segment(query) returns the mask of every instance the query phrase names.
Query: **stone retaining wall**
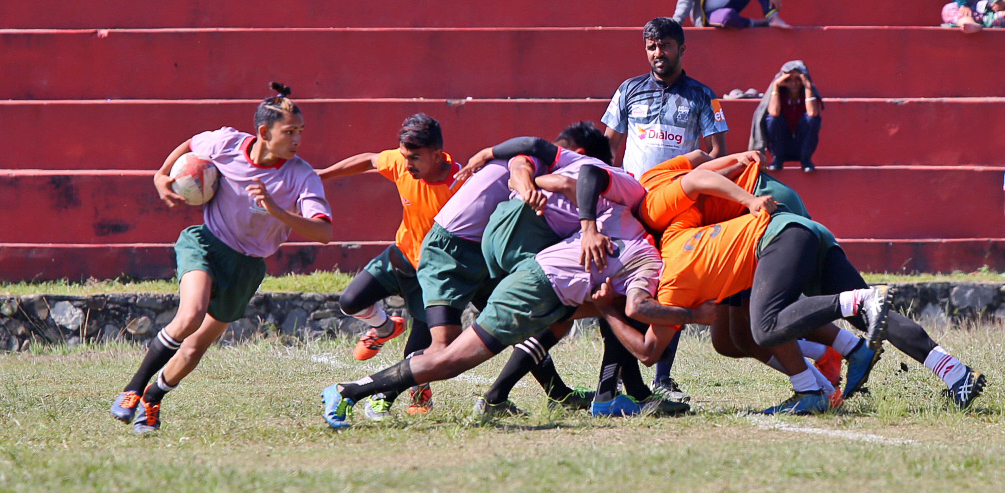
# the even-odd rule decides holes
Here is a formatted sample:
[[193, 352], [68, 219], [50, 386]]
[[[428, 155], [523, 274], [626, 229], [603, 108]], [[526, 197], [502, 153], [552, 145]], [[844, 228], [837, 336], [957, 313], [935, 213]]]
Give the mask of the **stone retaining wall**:
[[[178, 298], [176, 294], [106, 294], [89, 296], [46, 295], [14, 296], [0, 296], [0, 350], [18, 351], [26, 349], [31, 343], [76, 345], [83, 341], [97, 342], [119, 340], [146, 342], [171, 320], [177, 310]], [[356, 336], [365, 328], [362, 323], [341, 313], [338, 303], [339, 294], [299, 293], [261, 293], [253, 298], [243, 319], [231, 324], [223, 339], [225, 343], [239, 342], [261, 334], [278, 334], [305, 339], [340, 335]], [[1005, 320], [1005, 284], [932, 282], [895, 284], [894, 308], [915, 318], [947, 322], [959, 322], [969, 320]], [[389, 312], [407, 317], [401, 298], [393, 297], [384, 301]]]

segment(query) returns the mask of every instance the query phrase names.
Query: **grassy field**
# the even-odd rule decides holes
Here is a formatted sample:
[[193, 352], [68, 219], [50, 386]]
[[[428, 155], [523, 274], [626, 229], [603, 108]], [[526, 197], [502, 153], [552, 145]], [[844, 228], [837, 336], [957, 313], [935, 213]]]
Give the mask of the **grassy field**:
[[[942, 383], [921, 365], [889, 349], [870, 380], [871, 394], [850, 399], [844, 407], [818, 416], [766, 418], [756, 412], [789, 396], [788, 380], [755, 363], [719, 357], [700, 333], [688, 333], [682, 342], [674, 375], [693, 396], [694, 414], [677, 418], [592, 419], [585, 413], [548, 413], [542, 391], [530, 378], [520, 383], [511, 397], [533, 415], [477, 427], [468, 420], [473, 401], [498, 373], [509, 352], [452, 381], [434, 384], [435, 409], [427, 416], [407, 416], [402, 402], [395, 405], [396, 420], [380, 424], [367, 423], [358, 412], [352, 428], [334, 433], [321, 418], [320, 390], [334, 381], [355, 379], [394, 362], [403, 341], [393, 340], [378, 357], [363, 363], [351, 359], [352, 340], [320, 340], [291, 346], [265, 339], [241, 346], [212, 348], [197, 370], [163, 401], [161, 432], [140, 438], [107, 413], [110, 401], [134, 371], [144, 351], [127, 344], [93, 347], [35, 348], [25, 353], [0, 353], [0, 490], [5, 491], [512, 491], [999, 491], [1005, 490], [1005, 395], [997, 384], [1005, 368], [1001, 326], [984, 325], [957, 330], [931, 329], [942, 345], [988, 375], [989, 387], [968, 413], [947, 406]], [[554, 348], [556, 363], [570, 385], [593, 386], [602, 347], [598, 337], [589, 333]]]

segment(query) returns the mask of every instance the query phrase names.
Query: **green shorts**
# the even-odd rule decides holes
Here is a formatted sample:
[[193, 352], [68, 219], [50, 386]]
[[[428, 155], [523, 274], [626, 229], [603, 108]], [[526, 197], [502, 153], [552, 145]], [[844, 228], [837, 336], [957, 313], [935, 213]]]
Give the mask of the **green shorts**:
[[244, 255], [232, 249], [213, 235], [204, 224], [189, 227], [182, 231], [175, 245], [178, 281], [187, 273], [193, 271], [203, 271], [210, 275], [212, 283], [208, 314], [220, 322], [229, 323], [244, 317], [248, 303], [259, 287], [266, 273], [265, 259]]
[[449, 306], [462, 311], [475, 298], [479, 291], [486, 288], [488, 273], [479, 242], [460, 238], [447, 231], [440, 224], [434, 224], [422, 243], [417, 279], [421, 289], [424, 307], [440, 305]]
[[760, 196], [771, 195], [778, 204], [777, 211], [792, 213], [809, 219], [810, 216], [803, 202], [799, 196], [792, 188], [775, 178], [765, 173], [760, 173], [754, 187], [753, 195]]
[[490, 277], [501, 278], [515, 271], [520, 263], [562, 240], [551, 228], [542, 215], [537, 215], [535, 211], [518, 197], [499, 204], [490, 217], [485, 230], [481, 247]]
[[416, 276], [416, 270], [396, 245], [390, 245], [383, 253], [371, 260], [363, 269], [374, 277], [383, 288], [392, 293], [399, 295], [404, 299], [406, 308], [414, 319], [426, 323], [426, 318], [421, 289]]
[[566, 320], [574, 314], [576, 308], [562, 303], [555, 292], [549, 280], [537, 262], [532, 260], [521, 263], [514, 272], [501, 280], [475, 322], [486, 332], [504, 345], [517, 344], [545, 329], [554, 323]]

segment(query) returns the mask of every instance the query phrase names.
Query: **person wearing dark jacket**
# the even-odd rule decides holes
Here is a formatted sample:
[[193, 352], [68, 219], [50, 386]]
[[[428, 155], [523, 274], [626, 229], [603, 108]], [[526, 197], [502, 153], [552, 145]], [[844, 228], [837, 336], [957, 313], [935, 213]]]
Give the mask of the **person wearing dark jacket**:
[[808, 72], [805, 63], [800, 60], [794, 60], [785, 63], [768, 88], [754, 113], [749, 150], [768, 150], [772, 157], [768, 170], [781, 170], [785, 161], [799, 161], [804, 172], [812, 172], [815, 168], [811, 158], [817, 146], [821, 120], [820, 113], [823, 107], [822, 99]]

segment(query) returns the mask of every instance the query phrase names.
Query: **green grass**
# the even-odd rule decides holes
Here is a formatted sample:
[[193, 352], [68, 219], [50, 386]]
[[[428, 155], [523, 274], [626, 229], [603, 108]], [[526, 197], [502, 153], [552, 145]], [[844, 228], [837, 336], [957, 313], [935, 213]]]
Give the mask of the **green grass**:
[[[351, 359], [352, 340], [320, 340], [289, 345], [265, 338], [242, 346], [211, 348], [199, 368], [166, 398], [162, 411], [165, 427], [154, 436], [137, 437], [107, 413], [109, 403], [138, 365], [144, 351], [132, 344], [36, 348], [30, 353], [0, 353], [0, 491], [360, 491], [706, 491], [729, 492], [807, 491], [998, 491], [1005, 489], [1005, 395], [998, 384], [1005, 366], [1000, 325], [937, 332], [941, 345], [989, 375], [989, 387], [969, 413], [947, 407], [941, 382], [921, 365], [889, 349], [870, 380], [871, 394], [851, 399], [843, 408], [819, 416], [764, 419], [755, 412], [789, 396], [788, 380], [758, 364], [714, 355], [707, 339], [690, 333], [683, 338], [674, 375], [693, 396], [694, 414], [678, 418], [591, 419], [585, 412], [548, 414], [541, 390], [530, 378], [520, 383], [511, 396], [532, 417], [507, 419], [483, 428], [469, 423], [471, 404], [501, 369], [508, 352], [455, 380], [433, 384], [435, 407], [427, 416], [408, 416], [401, 401], [394, 406], [395, 420], [382, 424], [367, 423], [357, 414], [350, 429], [335, 433], [323, 422], [318, 394], [329, 383], [358, 378], [393, 363], [402, 350], [402, 338], [390, 342], [376, 358], [362, 363]], [[552, 354], [569, 385], [593, 386], [602, 347], [595, 335], [588, 334], [557, 346]]]
[[[0, 283], [0, 294], [17, 296], [34, 294], [79, 295], [140, 292], [169, 293], [177, 291], [177, 281], [173, 279], [142, 281], [118, 279], [108, 280], [99, 280], [91, 279], [83, 282], [57, 281]], [[339, 272], [318, 271], [311, 274], [292, 274], [275, 277], [267, 275], [260, 289], [266, 292], [341, 292], [351, 280], [353, 275]], [[1000, 273], [984, 268], [971, 273], [955, 272], [947, 274], [919, 274], [867, 273], [862, 275], [866, 281], [871, 283], [896, 282], [1005, 282], [1005, 273]]]

